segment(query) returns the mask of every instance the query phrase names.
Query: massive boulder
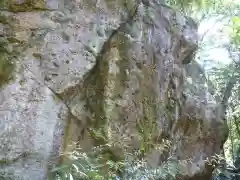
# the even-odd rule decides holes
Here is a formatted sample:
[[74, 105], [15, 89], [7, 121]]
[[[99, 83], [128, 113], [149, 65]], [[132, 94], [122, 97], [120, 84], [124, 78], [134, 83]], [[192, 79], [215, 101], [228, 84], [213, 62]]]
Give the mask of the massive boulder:
[[[188, 58], [197, 50], [197, 26], [193, 21], [170, 8], [155, 1], [119, 0], [112, 1], [108, 0], [73, 0], [69, 1], [57, 0], [11, 0], [1, 1], [0, 22], [0, 49], [1, 57], [0, 66], [1, 90], [0, 123], [1, 127], [0, 142], [0, 177], [18, 180], [43, 180], [50, 166], [58, 161], [59, 153], [71, 151], [74, 147], [67, 146], [72, 142], [78, 142], [84, 150], [88, 150], [97, 145], [110, 144], [112, 153], [120, 157], [125, 150], [129, 151], [140, 147], [143, 141], [147, 144], [144, 149], [151, 165], [157, 166], [170, 157], [174, 157], [179, 160], [192, 159], [188, 163], [181, 166], [179, 178], [190, 179], [210, 179], [212, 167], [206, 165], [205, 160], [219, 153], [226, 137], [226, 126], [222, 119], [221, 108], [216, 102], [207, 98], [207, 89], [198, 93], [191, 94], [198, 83], [195, 78], [195, 68], [191, 66], [189, 74], [185, 72], [186, 64], [190, 62]], [[171, 141], [172, 145], [166, 154], [155, 148], [164, 141]], [[192, 79], [193, 84], [186, 80]]]

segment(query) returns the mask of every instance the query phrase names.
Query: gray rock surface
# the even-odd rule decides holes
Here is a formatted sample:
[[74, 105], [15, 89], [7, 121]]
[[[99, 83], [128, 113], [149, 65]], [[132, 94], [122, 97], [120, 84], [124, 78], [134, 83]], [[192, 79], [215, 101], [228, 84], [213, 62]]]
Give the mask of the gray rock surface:
[[[186, 58], [197, 49], [197, 26], [186, 17], [166, 6], [158, 4], [153, 0], [146, 3], [134, 0], [118, 0], [114, 1], [104, 0], [75, 0], [71, 1], [57, 0], [33, 1], [21, 0], [2, 1], [0, 15], [0, 53], [5, 61], [11, 61], [14, 65], [3, 78], [6, 82], [1, 86], [0, 101], [0, 126], [1, 130], [0, 139], [0, 177], [7, 177], [17, 180], [43, 180], [49, 167], [58, 161], [58, 156], [61, 151], [67, 152], [71, 150], [68, 146], [72, 141], [79, 142], [83, 149], [88, 150], [94, 146], [108, 142], [116, 156], [121, 156], [121, 151], [139, 147], [142, 140], [146, 139], [156, 145], [161, 144], [164, 138], [174, 142], [166, 155], [153, 164], [158, 165], [170, 156], [175, 156], [179, 159], [191, 158], [194, 162], [182, 167], [182, 176], [186, 179], [193, 179], [200, 174], [207, 179], [211, 174], [205, 166], [205, 159], [219, 152], [225, 139], [225, 125], [221, 119], [221, 113], [216, 102], [210, 102], [206, 95], [206, 90], [196, 94], [189, 94], [189, 89], [194, 88], [194, 85], [183, 86], [187, 82], [185, 70]], [[154, 147], [145, 147], [146, 152], [154, 152], [152, 157], [159, 157]], [[196, 84], [194, 73], [187, 74]], [[2, 69], [10, 66], [5, 64]], [[99, 132], [103, 138], [98, 137]]]

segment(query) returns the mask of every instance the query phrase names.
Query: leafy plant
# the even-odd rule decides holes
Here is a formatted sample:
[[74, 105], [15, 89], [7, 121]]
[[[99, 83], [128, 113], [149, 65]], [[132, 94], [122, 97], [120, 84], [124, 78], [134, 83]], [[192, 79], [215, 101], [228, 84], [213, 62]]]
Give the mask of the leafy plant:
[[170, 159], [157, 168], [153, 168], [149, 166], [146, 160], [142, 159], [137, 159], [137, 153], [127, 154], [125, 160], [116, 162], [109, 160], [106, 161], [106, 163], [102, 163], [103, 157], [96, 156], [101, 148], [99, 147], [94, 149], [89, 153], [82, 153], [75, 151], [67, 155], [69, 160], [61, 165], [57, 166], [51, 170], [49, 180], [77, 180], [81, 179], [92, 180], [90, 179], [99, 180], [109, 179], [112, 180], [124, 180], [155, 179], [174, 179], [179, 172], [179, 162]]
[[102, 173], [102, 169], [109, 167], [110, 169], [112, 168], [116, 168], [116, 166], [113, 167], [113, 163], [110, 161], [106, 162], [108, 163], [103, 163], [103, 158], [105, 157], [98, 156], [98, 152], [102, 151], [102, 147], [98, 147], [94, 148], [91, 152], [85, 153], [86, 152], [81, 152], [81, 149], [77, 149], [72, 152], [61, 155], [66, 158], [66, 159], [63, 164], [61, 164], [55, 167], [51, 170], [49, 175], [49, 179], [59, 180], [62, 179], [66, 180], [81, 179], [86, 179], [86, 180], [90, 179], [99, 180], [103, 179], [107, 176], [110, 176]]
[[230, 27], [231, 30], [230, 35], [231, 41], [233, 45], [237, 48], [240, 48], [240, 16], [234, 16], [233, 18], [232, 16]]

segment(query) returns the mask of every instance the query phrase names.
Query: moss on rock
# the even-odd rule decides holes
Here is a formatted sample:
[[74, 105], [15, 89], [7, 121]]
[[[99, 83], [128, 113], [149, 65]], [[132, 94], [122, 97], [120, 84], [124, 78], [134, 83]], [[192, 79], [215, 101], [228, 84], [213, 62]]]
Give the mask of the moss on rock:
[[14, 12], [26, 12], [35, 10], [44, 9], [45, 9], [45, 0], [24, 0], [24, 1], [20, 3], [15, 0], [9, 0], [8, 3], [8, 10]]
[[6, 84], [11, 80], [13, 79], [13, 74], [15, 65], [14, 64], [11, 60], [8, 53], [4, 52], [0, 52], [0, 87], [1, 87]]

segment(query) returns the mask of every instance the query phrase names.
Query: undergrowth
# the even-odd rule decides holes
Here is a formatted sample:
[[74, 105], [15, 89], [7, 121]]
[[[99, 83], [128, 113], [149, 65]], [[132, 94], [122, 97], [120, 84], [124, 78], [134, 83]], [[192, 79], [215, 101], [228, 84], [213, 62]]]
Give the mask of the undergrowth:
[[163, 180], [168, 179], [170, 180], [175, 178], [179, 171], [178, 166], [180, 162], [176, 160], [170, 158], [165, 162], [161, 164], [158, 168], [154, 168], [150, 166], [144, 158], [139, 159], [139, 155], [140, 151], [133, 152], [125, 155], [125, 159], [116, 162], [109, 159], [105, 159], [103, 156], [99, 156], [103, 148], [100, 146], [95, 148], [90, 152], [81, 152], [81, 149], [78, 149], [70, 153], [63, 154], [67, 160], [63, 163], [54, 167], [49, 174], [48, 180], [106, 180], [143, 180], [156, 179]]

